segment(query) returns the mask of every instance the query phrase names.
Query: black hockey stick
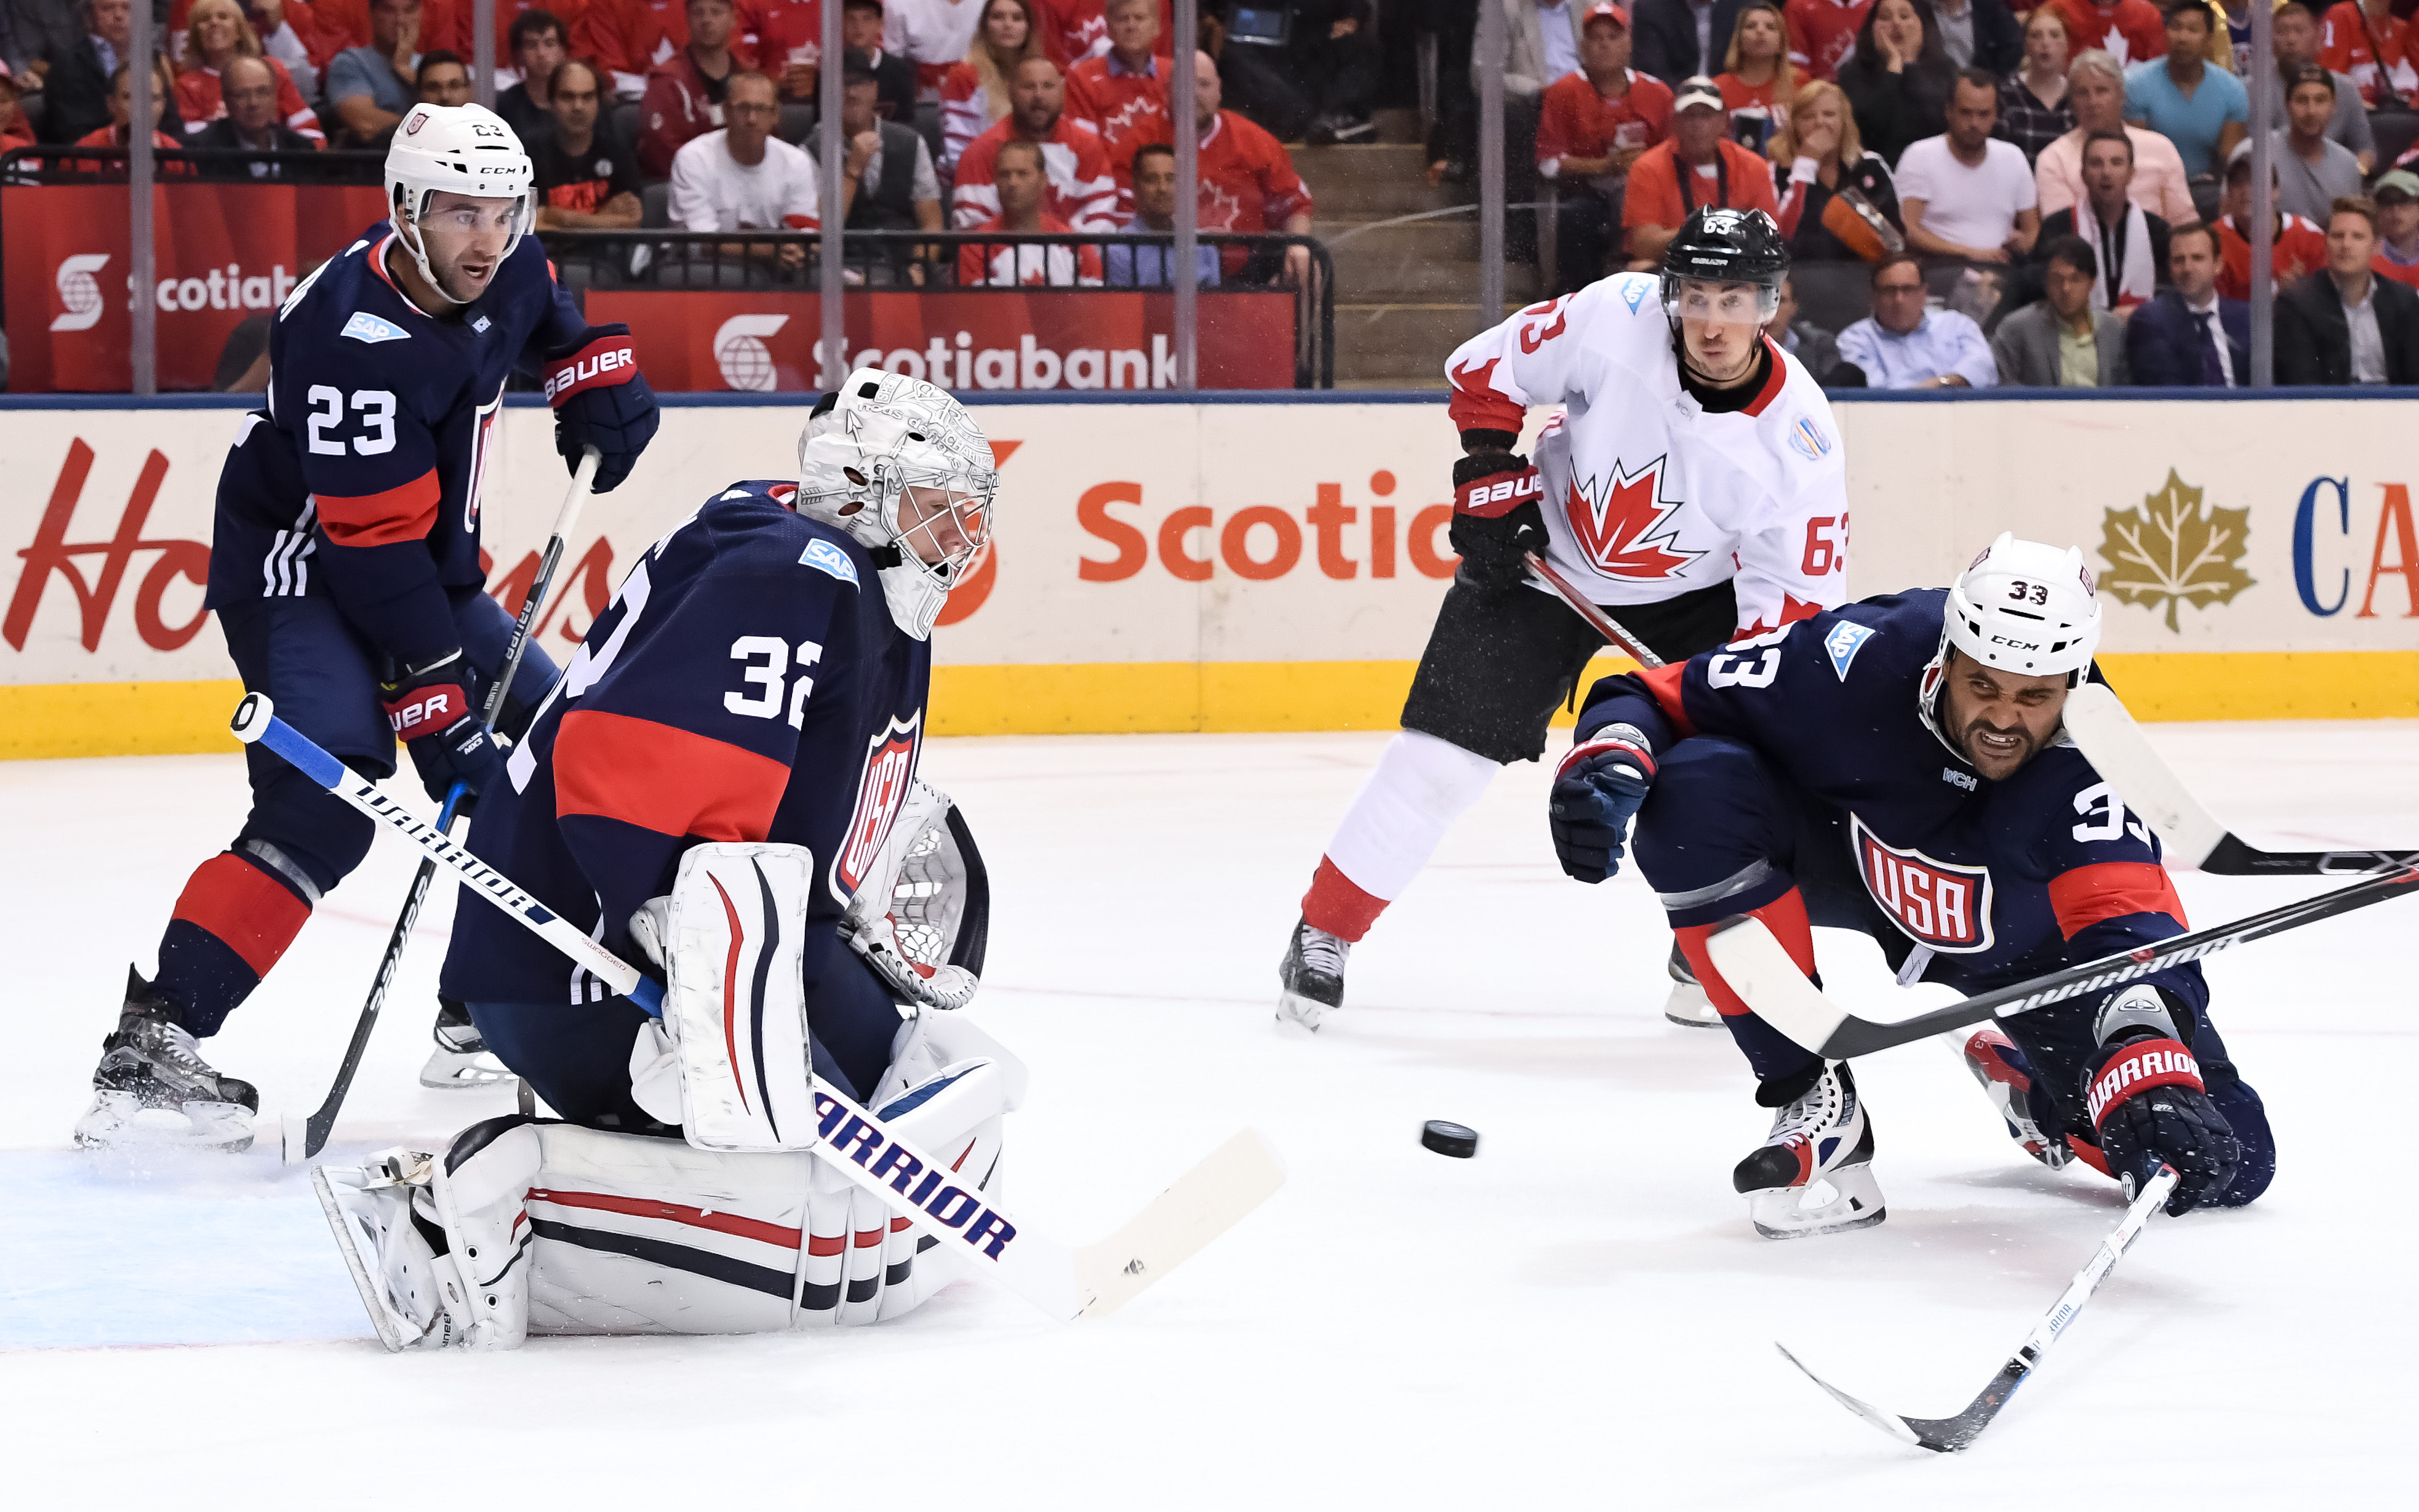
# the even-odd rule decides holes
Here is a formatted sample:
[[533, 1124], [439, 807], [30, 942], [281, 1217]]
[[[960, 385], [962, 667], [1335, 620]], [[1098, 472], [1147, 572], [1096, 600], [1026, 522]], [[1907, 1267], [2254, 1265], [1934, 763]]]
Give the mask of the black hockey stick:
[[2405, 867], [2254, 916], [2081, 964], [1892, 1023], [1859, 1018], [1832, 1000], [1804, 975], [1767, 927], [1751, 917], [1720, 925], [1707, 946], [1724, 979], [1756, 1013], [1790, 1040], [1832, 1060], [1868, 1055], [1988, 1018], [2008, 1016], [2122, 984], [2158, 970], [2397, 897], [2419, 895], [2419, 866]]
[[2164, 1204], [2180, 1178], [2172, 1166], [2164, 1166], [2131, 1203], [2126, 1213], [2051, 1309], [2034, 1326], [2024, 1342], [1964, 1411], [1944, 1420], [1907, 1417], [1879, 1409], [1827, 1383], [1781, 1345], [1776, 1345], [1781, 1354], [1838, 1402], [1895, 1439], [1934, 1452], [1951, 1453], [1966, 1448], [1987, 1427], [2084, 1306], [2144, 1227], [2152, 1212]]
[[1557, 572], [1535, 551], [1525, 553], [1526, 563], [1538, 578], [1612, 646], [1621, 648], [1646, 668], [1659, 668], [1667, 663], [1625, 627], [1612, 620]]
[[2104, 684], [2089, 683], [2070, 692], [2063, 715], [2065, 728], [2097, 772], [2114, 785], [2127, 806], [2142, 815], [2158, 834], [2170, 861], [2221, 875], [2363, 875], [2419, 864], [2419, 850], [2397, 854], [2384, 849], [2315, 852], [2270, 852], [2247, 844], [2211, 814], [2152, 748], [2120, 701]]
[[[319, 1108], [302, 1120], [287, 1115], [281, 1121], [282, 1158], [286, 1165], [299, 1165], [317, 1155], [326, 1144], [362, 1059], [434, 876], [435, 862], [424, 856], [418, 866], [331, 1088]], [[525, 654], [540, 607], [563, 551], [565, 538], [592, 485], [602, 454], [591, 447], [582, 455], [518, 617], [501, 674], [489, 689], [482, 720], [491, 732], [498, 722], [515, 674]], [[450, 833], [455, 813], [468, 791], [457, 780], [447, 793], [436, 822], [440, 832]]]

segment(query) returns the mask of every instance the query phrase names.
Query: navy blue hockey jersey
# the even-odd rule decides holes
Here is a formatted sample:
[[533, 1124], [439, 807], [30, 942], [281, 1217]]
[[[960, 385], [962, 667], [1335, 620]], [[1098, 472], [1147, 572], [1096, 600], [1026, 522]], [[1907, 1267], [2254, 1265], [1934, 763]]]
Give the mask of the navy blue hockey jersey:
[[420, 312], [393, 282], [384, 258], [393, 230], [382, 221], [296, 287], [271, 323], [271, 371], [267, 411], [249, 415], [220, 479], [207, 604], [213, 609], [245, 598], [329, 595], [377, 648], [403, 661], [417, 663], [451, 648], [457, 637], [444, 595], [482, 588], [478, 518], [486, 442], [511, 370], [537, 374], [540, 357], [572, 347], [588, 328], [535, 239], [524, 237], [478, 301], [438, 317]]
[[[1841, 811], [1857, 873], [1874, 903], [1911, 941], [1934, 952], [1922, 977], [1973, 993], [2181, 933], [2186, 925], [2156, 839], [2062, 735], [2002, 782], [1988, 780], [1919, 717], [1919, 701], [1937, 696], [1925, 672], [1940, 643], [1946, 591], [1927, 590], [1864, 600], [1661, 669], [1602, 679], [1592, 688], [1578, 728], [1580, 741], [1610, 724], [1630, 723], [1645, 733], [1656, 752], [1696, 733], [1744, 740], [1787, 780]], [[2147, 978], [2198, 1009], [2208, 998], [2197, 964], [2188, 964]]]
[[[722, 491], [640, 556], [590, 630], [509, 761], [510, 791], [483, 793], [469, 839], [472, 850], [563, 917], [593, 932], [624, 959], [639, 963], [627, 920], [646, 900], [669, 892], [683, 853], [699, 841], [768, 841], [808, 846], [823, 879], [809, 914], [806, 975], [810, 983], [831, 964], [840, 915], [884, 843], [917, 765], [930, 678], [930, 645], [896, 628], [866, 549], [839, 530], [794, 514], [793, 483], [745, 482]], [[465, 888], [442, 980], [444, 992], [464, 1001], [602, 1002], [604, 984]]]

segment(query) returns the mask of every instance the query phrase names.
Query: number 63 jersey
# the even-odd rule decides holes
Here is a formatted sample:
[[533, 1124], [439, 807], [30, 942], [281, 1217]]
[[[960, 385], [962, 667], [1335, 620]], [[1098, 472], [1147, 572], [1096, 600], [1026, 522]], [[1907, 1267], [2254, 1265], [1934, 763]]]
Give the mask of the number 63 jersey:
[[1528, 309], [1458, 347], [1447, 363], [1456, 426], [1520, 432], [1528, 406], [1565, 405], [1564, 414], [1548, 423], [1534, 448], [1552, 565], [1594, 602], [1608, 607], [1656, 602], [1730, 581], [1736, 598], [1738, 633], [1775, 628], [1840, 604], [1844, 598], [1848, 526], [1843, 448], [1826, 399], [1801, 365], [1768, 341], [1769, 376], [1729, 411], [1707, 410], [1681, 383], [1672, 331], [1654, 275], [1626, 272], [1602, 280], [1573, 295]]
[[[805, 926], [807, 985], [849, 957], [838, 939], [837, 922], [886, 838], [917, 765], [930, 677], [930, 647], [895, 627], [867, 549], [840, 531], [793, 513], [792, 483], [742, 482], [719, 493], [639, 557], [588, 633], [507, 764], [510, 787], [481, 795], [470, 837], [471, 850], [626, 960], [639, 961], [627, 922], [643, 902], [670, 891], [682, 855], [699, 841], [781, 841], [809, 848], [820, 879]], [[603, 983], [465, 889], [441, 981], [446, 995], [467, 1001], [592, 1003], [610, 995]]]

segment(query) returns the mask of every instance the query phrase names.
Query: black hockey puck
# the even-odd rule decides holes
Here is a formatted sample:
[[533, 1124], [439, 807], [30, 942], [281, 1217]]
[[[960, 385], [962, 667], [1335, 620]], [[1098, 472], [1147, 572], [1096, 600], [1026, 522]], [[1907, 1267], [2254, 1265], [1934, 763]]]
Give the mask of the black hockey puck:
[[1480, 1138], [1474, 1130], [1447, 1120], [1432, 1119], [1425, 1123], [1421, 1137], [1422, 1144], [1429, 1149], [1450, 1157], [1465, 1159], [1473, 1157]]

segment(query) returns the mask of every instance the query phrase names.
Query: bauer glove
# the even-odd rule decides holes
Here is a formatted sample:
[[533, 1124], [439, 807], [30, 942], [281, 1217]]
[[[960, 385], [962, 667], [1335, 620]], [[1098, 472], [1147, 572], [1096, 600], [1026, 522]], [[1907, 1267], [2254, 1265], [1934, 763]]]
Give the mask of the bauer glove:
[[404, 740], [430, 797], [441, 800], [455, 780], [462, 781], [473, 796], [501, 773], [503, 755], [479, 716], [479, 700], [489, 681], [457, 648], [415, 668], [406, 668], [392, 681], [381, 683], [381, 699], [393, 732]]
[[2086, 1063], [2082, 1090], [2095, 1127], [2095, 1137], [2109, 1174], [2121, 1182], [2129, 1197], [2166, 1165], [2174, 1166], [2180, 1179], [2165, 1209], [2170, 1216], [2220, 1202], [2235, 1177], [2242, 1155], [2240, 1141], [2207, 1094], [2196, 1059], [2181, 1041], [2154, 1030], [2136, 1029], [2105, 1045]]
[[624, 481], [658, 427], [658, 403], [639, 370], [627, 325], [616, 323], [589, 328], [570, 349], [546, 360], [545, 391], [555, 410], [557, 449], [575, 472], [585, 449], [593, 446], [601, 453], [592, 489], [596, 493], [609, 492]]
[[1455, 505], [1448, 535], [1471, 581], [1478, 587], [1502, 589], [1518, 586], [1527, 577], [1526, 554], [1533, 550], [1542, 554], [1550, 544], [1539, 504], [1542, 490], [1537, 471], [1525, 456], [1509, 453], [1484, 453], [1461, 457], [1454, 467]]
[[1594, 885], [1616, 873], [1625, 852], [1625, 836], [1650, 789], [1656, 766], [1642, 738], [1634, 741], [1617, 735], [1602, 734], [1573, 748], [1559, 766], [1548, 796], [1549, 830], [1557, 857], [1567, 876]]

